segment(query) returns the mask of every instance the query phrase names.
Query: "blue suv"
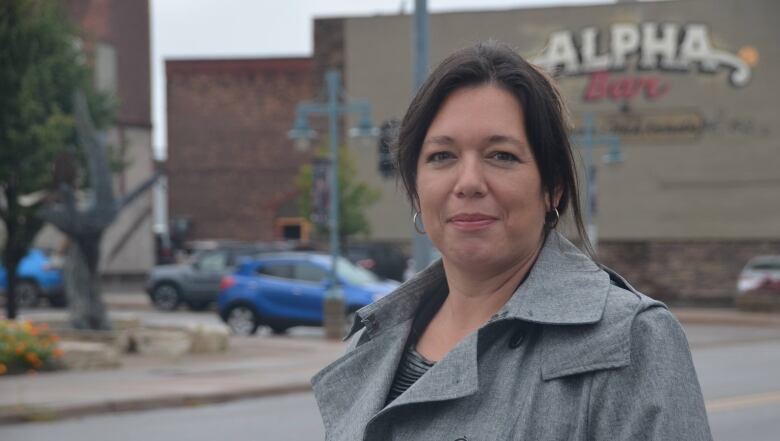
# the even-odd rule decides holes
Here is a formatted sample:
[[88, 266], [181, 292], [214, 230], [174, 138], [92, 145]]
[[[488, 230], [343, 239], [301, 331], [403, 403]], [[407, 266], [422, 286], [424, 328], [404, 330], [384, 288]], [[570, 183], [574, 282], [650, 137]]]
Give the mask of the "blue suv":
[[[244, 335], [254, 334], [260, 325], [269, 326], [273, 333], [280, 334], [294, 326], [323, 326], [323, 304], [326, 292], [330, 287], [331, 257], [325, 254], [305, 252], [291, 252], [265, 255], [242, 262], [234, 274], [223, 279], [217, 302], [220, 316], [235, 334]], [[388, 294], [398, 286], [398, 282], [380, 280], [375, 274], [340, 257], [337, 263], [337, 274], [344, 293], [346, 308], [349, 316], [359, 309]]]
[[[17, 304], [20, 308], [29, 308], [37, 305], [41, 298], [46, 298], [53, 307], [64, 307], [67, 303], [64, 288], [60, 260], [56, 256], [50, 257], [43, 249], [32, 248], [22, 260], [17, 268], [16, 296]], [[8, 282], [6, 269], [0, 265], [0, 291], [6, 292]]]

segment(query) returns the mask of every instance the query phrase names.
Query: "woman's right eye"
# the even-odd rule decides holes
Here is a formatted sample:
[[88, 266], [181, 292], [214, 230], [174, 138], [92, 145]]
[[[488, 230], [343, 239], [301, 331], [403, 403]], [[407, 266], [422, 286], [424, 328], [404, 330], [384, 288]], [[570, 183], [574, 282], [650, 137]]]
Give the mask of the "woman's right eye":
[[453, 158], [453, 155], [449, 152], [443, 151], [441, 152], [437, 152], [430, 154], [427, 158], [427, 162], [431, 163], [432, 162], [440, 162]]

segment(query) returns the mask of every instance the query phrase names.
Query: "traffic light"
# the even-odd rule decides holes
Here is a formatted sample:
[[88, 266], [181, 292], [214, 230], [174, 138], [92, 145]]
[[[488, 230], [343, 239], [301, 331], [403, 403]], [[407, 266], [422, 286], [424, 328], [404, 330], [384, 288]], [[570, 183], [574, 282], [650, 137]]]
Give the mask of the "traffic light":
[[391, 119], [383, 122], [380, 127], [380, 135], [378, 141], [378, 170], [383, 177], [393, 177], [395, 174], [395, 164], [393, 158], [392, 148], [397, 139], [399, 123], [398, 119]]

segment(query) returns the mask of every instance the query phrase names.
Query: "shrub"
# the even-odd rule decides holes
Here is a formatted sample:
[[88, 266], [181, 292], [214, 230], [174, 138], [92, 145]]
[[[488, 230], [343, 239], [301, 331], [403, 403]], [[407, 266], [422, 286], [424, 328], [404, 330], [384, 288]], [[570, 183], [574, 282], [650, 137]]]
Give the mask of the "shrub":
[[56, 367], [56, 362], [62, 355], [62, 351], [58, 346], [59, 338], [49, 330], [46, 324], [35, 325], [28, 321], [0, 320], [0, 375], [8, 373], [35, 372], [41, 370], [52, 369]]

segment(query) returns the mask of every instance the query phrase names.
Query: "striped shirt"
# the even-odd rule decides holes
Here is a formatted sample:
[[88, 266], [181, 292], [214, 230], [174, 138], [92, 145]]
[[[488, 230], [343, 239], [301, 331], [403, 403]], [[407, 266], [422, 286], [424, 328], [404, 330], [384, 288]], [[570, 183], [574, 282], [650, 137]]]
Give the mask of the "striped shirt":
[[388, 396], [387, 404], [393, 401], [405, 391], [433, 366], [435, 363], [428, 360], [418, 353], [410, 344], [406, 349], [399, 364], [395, 377]]
[[438, 292], [429, 293], [418, 308], [407, 343], [406, 348], [397, 368], [396, 373], [387, 398], [386, 405], [393, 401], [404, 392], [430, 369], [435, 363], [426, 359], [415, 350], [417, 342], [428, 325], [446, 299], [448, 292], [446, 288]]

